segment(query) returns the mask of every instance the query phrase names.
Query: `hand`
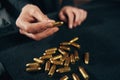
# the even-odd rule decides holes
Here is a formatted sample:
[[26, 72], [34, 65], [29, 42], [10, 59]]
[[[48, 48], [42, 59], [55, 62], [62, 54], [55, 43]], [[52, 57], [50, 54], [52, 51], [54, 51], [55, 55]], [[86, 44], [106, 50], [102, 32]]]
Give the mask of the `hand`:
[[87, 12], [85, 10], [74, 7], [70, 6], [66, 6], [64, 7], [60, 10], [59, 17], [62, 21], [68, 22], [68, 25], [71, 30], [72, 28], [77, 26], [81, 24], [86, 18], [87, 16]]
[[19, 16], [17, 20], [16, 19], [16, 24], [19, 29], [20, 33], [25, 35], [35, 40], [40, 40], [53, 34], [58, 31], [58, 28], [57, 27], [53, 27], [51, 28], [49, 27], [54, 25], [52, 23], [56, 21], [52, 20], [51, 20], [44, 14], [42, 12], [38, 7], [34, 5], [29, 4], [25, 6], [22, 8], [22, 11]]

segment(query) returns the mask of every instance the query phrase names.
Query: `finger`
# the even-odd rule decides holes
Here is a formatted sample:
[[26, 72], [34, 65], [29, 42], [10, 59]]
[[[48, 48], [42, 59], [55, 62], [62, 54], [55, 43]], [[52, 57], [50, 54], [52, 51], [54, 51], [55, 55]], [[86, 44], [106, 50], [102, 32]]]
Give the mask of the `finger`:
[[66, 12], [66, 13], [68, 17], [68, 25], [71, 30], [73, 27], [74, 16], [73, 12], [67, 11]]
[[20, 30], [20, 33], [25, 35], [35, 40], [40, 40], [49, 36], [53, 34], [59, 30], [59, 28], [55, 27], [54, 28], [50, 28], [46, 30], [43, 32], [35, 34], [24, 32], [26, 31]]
[[45, 30], [50, 26], [53, 26], [53, 22], [41, 22], [33, 23], [26, 22], [22, 23], [24, 24], [22, 28], [20, 28], [29, 33], [36, 33], [41, 32]]
[[67, 22], [67, 19], [64, 13], [61, 11], [59, 14], [60, 21], [61, 20], [65, 22]]

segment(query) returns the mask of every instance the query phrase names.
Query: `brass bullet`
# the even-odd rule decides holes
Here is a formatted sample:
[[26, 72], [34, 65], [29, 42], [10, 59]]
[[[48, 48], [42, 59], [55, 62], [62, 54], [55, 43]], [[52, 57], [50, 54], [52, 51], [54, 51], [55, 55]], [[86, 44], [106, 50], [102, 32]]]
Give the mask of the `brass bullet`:
[[60, 54], [55, 56], [51, 58], [49, 59], [51, 60], [56, 60], [62, 58], [62, 55]]
[[64, 55], [68, 54], [68, 53], [61, 49], [58, 49], [59, 52]]
[[78, 40], [80, 38], [76, 37], [71, 40], [68, 42], [72, 43]]
[[48, 51], [43, 54], [43, 55], [47, 55], [54, 54], [57, 52], [53, 50], [54, 51]]
[[60, 46], [59, 48], [63, 50], [70, 51], [70, 47], [66, 46]]
[[44, 59], [42, 60], [46, 59], [49, 59], [53, 56], [51, 55], [44, 55], [39, 58], [40, 59]]
[[85, 80], [88, 80], [89, 79], [89, 75], [87, 73], [84, 68], [79, 66], [79, 70]]
[[30, 63], [26, 64], [26, 67], [30, 67], [33, 68], [34, 67], [35, 68], [40, 66], [40, 64], [38, 63]]
[[42, 60], [38, 58], [33, 58], [33, 60], [37, 63], [44, 63], [44, 60]]
[[77, 62], [80, 58], [79, 57], [78, 51], [76, 49], [74, 52], [75, 59]]
[[46, 52], [55, 51], [57, 50], [56, 46], [55, 48], [51, 48], [44, 51]]
[[64, 24], [64, 22], [60, 21], [53, 23], [53, 27], [56, 26], [60, 26]]
[[45, 71], [49, 71], [50, 69], [50, 63], [51, 65], [50, 61], [47, 61], [45, 65]]
[[70, 78], [66, 75], [62, 77], [61, 76], [60, 80], [68, 80]]
[[56, 72], [63, 73], [71, 71], [71, 68], [69, 67], [62, 67], [64, 68], [60, 68], [56, 70]]
[[84, 60], [85, 64], [89, 64], [89, 52], [86, 52], [84, 55]]
[[70, 42], [64, 42], [60, 43], [60, 45], [69, 46], [70, 44]]
[[70, 44], [76, 48], [80, 49], [80, 45], [77, 43], [72, 43]]
[[62, 58], [60, 58], [60, 61], [65, 61], [66, 58], [69, 57], [69, 54], [65, 54], [67, 55], [62, 56]]
[[73, 80], [80, 80], [80, 79], [77, 74], [74, 73], [72, 74]]
[[70, 54], [70, 60], [73, 65], [75, 62], [75, 58], [73, 54]]
[[49, 76], [53, 76], [54, 73], [56, 69], [56, 65], [52, 65], [48, 74]]
[[68, 67], [70, 63], [70, 57], [67, 57], [65, 60], [64, 66], [67, 66]]
[[63, 65], [63, 61], [51, 60], [51, 63], [57, 65]]
[[26, 68], [27, 73], [28, 72], [37, 71], [41, 70], [41, 67], [37, 67], [39, 68]]

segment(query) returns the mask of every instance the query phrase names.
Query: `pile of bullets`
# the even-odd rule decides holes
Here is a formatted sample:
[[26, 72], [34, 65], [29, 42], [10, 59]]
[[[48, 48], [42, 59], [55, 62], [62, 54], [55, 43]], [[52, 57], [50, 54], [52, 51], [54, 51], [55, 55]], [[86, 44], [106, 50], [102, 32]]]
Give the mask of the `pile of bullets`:
[[[60, 46], [58, 48], [56, 47], [45, 50], [45, 51], [41, 57], [37, 58], [33, 58], [33, 61], [35, 62], [26, 64], [26, 71], [30, 72], [35, 71], [39, 71], [43, 68], [40, 66], [44, 65], [44, 71], [45, 69], [46, 73], [47, 71], [49, 76], [53, 76], [56, 73], [66, 73], [71, 71], [70, 63], [71, 64], [76, 64], [74, 63], [80, 59], [78, 52], [79, 48], [80, 50], [80, 45], [77, 43], [75, 42], [80, 38], [76, 37], [71, 40], [67, 42], [64, 42], [60, 43]], [[83, 67], [79, 66], [78, 69], [82, 75], [85, 80], [88, 80], [89, 78], [89, 76]], [[84, 62], [85, 64], [89, 64], [89, 52], [86, 52], [84, 55]], [[80, 80], [79, 76], [77, 74], [73, 73], [72, 76], [73, 80]], [[67, 80], [70, 78], [66, 75], [62, 77], [61, 76], [60, 80]], [[70, 52], [73, 51], [72, 53]], [[73, 49], [75, 50], [72, 50]]]

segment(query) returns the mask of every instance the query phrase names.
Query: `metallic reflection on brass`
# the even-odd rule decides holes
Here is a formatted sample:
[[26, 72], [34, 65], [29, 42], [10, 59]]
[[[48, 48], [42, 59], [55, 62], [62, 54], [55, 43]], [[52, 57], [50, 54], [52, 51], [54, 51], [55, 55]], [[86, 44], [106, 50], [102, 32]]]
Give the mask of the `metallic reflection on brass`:
[[89, 76], [83, 67], [79, 66], [79, 70], [82, 75], [83, 76], [85, 80], [88, 80], [89, 78]]
[[68, 80], [70, 78], [66, 75], [62, 77], [61, 76], [60, 80]]
[[49, 76], [53, 76], [54, 73], [56, 69], [56, 65], [52, 65], [48, 74]]
[[72, 43], [78, 40], [80, 38], [76, 37], [74, 38], [71, 40], [70, 39], [70, 43]]
[[77, 74], [74, 73], [72, 74], [73, 80], [80, 80], [80, 79]]
[[34, 61], [38, 63], [44, 63], [44, 60], [42, 60], [38, 58], [33, 58]]
[[39, 58], [40, 59], [49, 59], [53, 56], [51, 55], [44, 55]]
[[41, 70], [41, 67], [36, 68], [32, 67], [34, 68], [26, 68], [27, 73], [28, 72], [31, 72], [34, 71], [32, 72], [37, 71]]
[[46, 52], [55, 51], [57, 50], [56, 46], [55, 48], [51, 48], [44, 51]]
[[64, 68], [60, 68], [56, 70], [56, 72], [63, 73], [71, 71], [71, 68], [69, 67], [62, 67]]
[[80, 45], [77, 43], [71, 43], [71, 45], [79, 49], [80, 49]]
[[76, 49], [74, 52], [75, 59], [77, 62], [80, 58], [79, 57], [78, 51]]
[[84, 55], [84, 60], [85, 64], [89, 64], [89, 52], [86, 52]]
[[50, 61], [47, 61], [45, 65], [45, 71], [49, 71], [50, 69], [50, 63], [51, 65]]

